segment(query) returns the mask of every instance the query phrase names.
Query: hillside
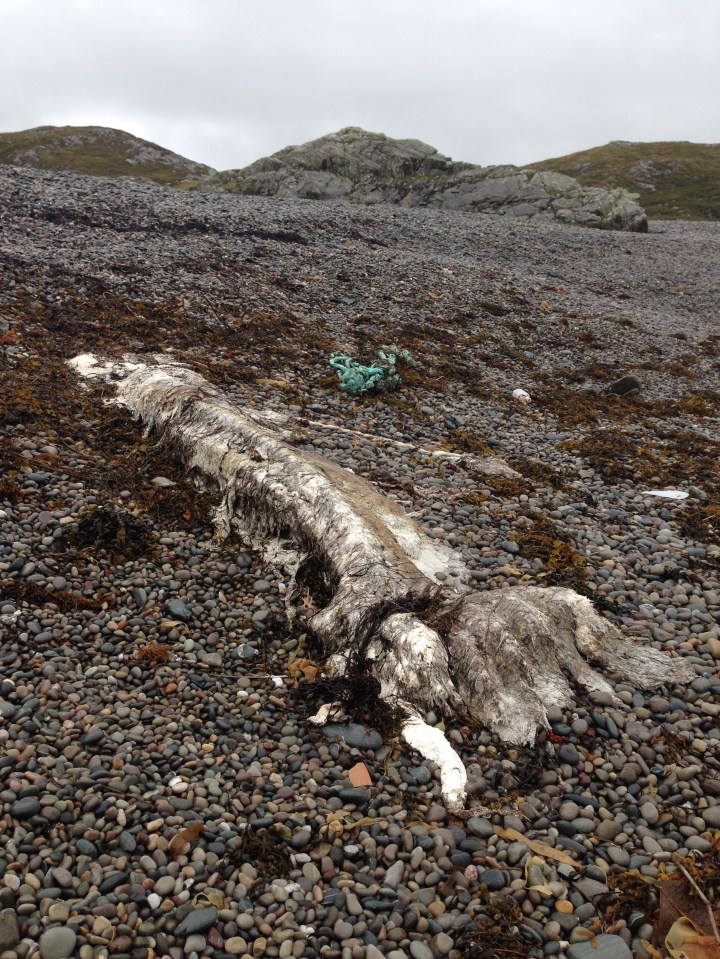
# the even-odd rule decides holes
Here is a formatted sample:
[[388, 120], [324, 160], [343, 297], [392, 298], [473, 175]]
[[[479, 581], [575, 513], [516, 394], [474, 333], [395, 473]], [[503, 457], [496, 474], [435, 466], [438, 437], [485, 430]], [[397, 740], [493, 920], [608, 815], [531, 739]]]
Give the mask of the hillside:
[[366, 205], [385, 204], [466, 212], [490, 212], [524, 218], [539, 217], [577, 225], [642, 232], [648, 230], [645, 213], [626, 190], [585, 187], [570, 177], [554, 173], [526, 171], [510, 165], [484, 167], [451, 160], [431, 146], [415, 139], [395, 139], [352, 126], [301, 145], [285, 148], [242, 169], [225, 171], [209, 178], [206, 185], [237, 194], [324, 200], [337, 200]]
[[69, 171], [97, 176], [116, 177], [127, 176], [144, 177], [164, 185], [181, 187], [192, 184], [214, 172], [212, 168], [188, 159], [153, 143], [138, 138], [121, 130], [93, 126], [83, 127], [67, 126], [63, 127], [43, 126], [24, 131], [11, 133], [0, 133], [0, 163], [22, 166], [28, 166], [51, 171]]
[[[704, 929], [710, 924], [680, 869], [691, 868], [714, 905], [720, 896], [716, 838], [720, 823], [720, 545], [720, 347], [717, 224], [674, 222], [643, 235], [568, 228], [556, 221], [172, 190], [143, 179], [93, 177], [0, 165], [0, 365], [0, 835], [0, 955], [21, 959], [90, 956], [100, 947], [115, 959], [206, 956], [281, 959], [545, 959], [635, 959], [661, 948], [674, 913], [660, 896], [663, 884]], [[66, 361], [85, 351], [185, 363], [291, 447], [368, 481], [465, 565], [473, 591], [496, 595], [498, 613], [515, 585], [581, 590], [629, 639], [692, 664], [696, 678], [653, 693], [607, 669], [608, 689], [587, 684], [587, 660], [576, 653], [565, 665], [575, 689], [569, 706], [553, 701], [535, 744], [508, 748], [474, 720], [456, 722], [440, 702], [423, 716], [468, 768], [468, 815], [456, 816], [443, 802], [437, 767], [397, 737], [399, 709], [385, 709], [359, 671], [333, 682], [307, 617], [308, 604], [334, 587], [323, 568], [304, 561], [291, 580], [283, 564], [303, 557], [278, 538], [269, 557], [255, 549], [242, 526], [221, 542], [212, 520], [253, 500], [192, 483], [197, 466], [112, 403], [108, 385], [84, 387]], [[342, 391], [328, 358], [339, 353], [369, 364], [391, 344], [412, 355], [396, 392], [352, 396]], [[277, 459], [238, 439], [220, 458], [221, 469], [251, 461], [275, 487]], [[519, 617], [513, 642], [493, 628], [476, 641], [525, 652], [526, 621]], [[383, 656], [371, 618], [351, 666]], [[348, 712], [318, 728], [307, 717], [337, 698]], [[514, 478], [482, 472], [491, 452], [520, 474]], [[621, 396], [609, 386], [625, 374], [638, 378], [641, 392]], [[648, 495], [669, 487], [687, 494], [681, 502]], [[543, 663], [513, 659], [522, 678]], [[604, 650], [585, 645], [583, 655], [605, 664]], [[526, 406], [512, 398], [519, 386], [533, 398]], [[447, 582], [427, 602], [452, 594]]]
[[607, 145], [527, 165], [528, 169], [559, 172], [574, 177], [581, 183], [589, 186], [622, 187], [639, 194], [639, 201], [651, 219], [684, 219], [713, 220], [720, 219], [720, 144], [704, 144], [671, 141], [650, 143], [614, 141]]

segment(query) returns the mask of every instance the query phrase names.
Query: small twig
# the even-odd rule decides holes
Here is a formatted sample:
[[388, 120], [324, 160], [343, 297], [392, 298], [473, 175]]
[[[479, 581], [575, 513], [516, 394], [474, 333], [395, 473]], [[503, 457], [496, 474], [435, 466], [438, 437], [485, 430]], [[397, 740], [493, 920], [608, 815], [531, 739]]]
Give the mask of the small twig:
[[706, 907], [711, 927], [717, 944], [720, 945], [720, 937], [711, 904], [706, 897], [696, 882], [682, 863], [676, 860], [676, 864], [690, 883], [697, 894]]
[[207, 304], [209, 308], [213, 314], [215, 318], [223, 327], [227, 327], [227, 324], [218, 313], [210, 300], [203, 292], [198, 290], [199, 295]]

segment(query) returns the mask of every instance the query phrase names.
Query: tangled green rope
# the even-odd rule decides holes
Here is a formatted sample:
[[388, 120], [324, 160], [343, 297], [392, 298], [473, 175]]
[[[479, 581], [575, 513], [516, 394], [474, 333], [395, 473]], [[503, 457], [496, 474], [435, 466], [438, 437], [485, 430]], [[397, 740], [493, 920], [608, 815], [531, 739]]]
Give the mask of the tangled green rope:
[[338, 374], [341, 389], [351, 393], [387, 392], [398, 387], [402, 381], [396, 366], [397, 356], [413, 366], [417, 366], [407, 350], [393, 347], [385, 347], [378, 351], [379, 362], [369, 366], [362, 365], [347, 355], [332, 356], [329, 362]]

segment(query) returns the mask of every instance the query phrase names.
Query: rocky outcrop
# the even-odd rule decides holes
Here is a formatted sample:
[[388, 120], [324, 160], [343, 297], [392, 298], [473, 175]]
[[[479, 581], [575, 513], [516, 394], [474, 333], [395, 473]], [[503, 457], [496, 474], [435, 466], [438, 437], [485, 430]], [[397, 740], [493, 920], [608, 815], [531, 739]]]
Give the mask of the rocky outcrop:
[[604, 145], [527, 165], [530, 170], [559, 172], [575, 178], [582, 184], [609, 188], [622, 187], [639, 194], [639, 201], [650, 219], [720, 220], [720, 143], [706, 144], [681, 141], [637, 142], [616, 140]]
[[508, 165], [484, 167], [452, 160], [427, 144], [414, 140], [399, 140], [351, 127], [299, 146], [288, 147], [245, 168], [218, 173], [207, 180], [206, 185], [235, 193], [278, 197], [341, 200], [361, 204], [389, 203], [407, 207], [420, 207], [473, 212], [492, 212], [512, 216], [553, 218], [567, 223], [598, 228], [647, 232], [647, 218], [633, 195], [621, 188], [609, 189], [583, 186], [571, 177], [556, 173], [527, 170]]

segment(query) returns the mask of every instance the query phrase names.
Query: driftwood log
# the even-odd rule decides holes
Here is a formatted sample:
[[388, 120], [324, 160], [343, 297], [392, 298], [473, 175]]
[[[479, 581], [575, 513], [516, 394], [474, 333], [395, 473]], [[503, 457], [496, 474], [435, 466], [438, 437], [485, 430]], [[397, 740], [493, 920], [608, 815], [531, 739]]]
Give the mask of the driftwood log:
[[[468, 573], [458, 556], [435, 542], [397, 505], [351, 471], [294, 446], [281, 417], [243, 409], [193, 370], [168, 362], [106, 360], [85, 353], [70, 362], [80, 375], [113, 383], [119, 402], [150, 429], [182, 449], [192, 472], [220, 495], [213, 519], [220, 538], [234, 531], [290, 573], [288, 605], [304, 605], [308, 626], [326, 647], [328, 674], [341, 678], [353, 666], [377, 682], [380, 698], [403, 711], [402, 737], [425, 757], [438, 763], [444, 800], [454, 809], [462, 808], [466, 794], [466, 773], [463, 763], [441, 731], [423, 721], [429, 710], [486, 727], [504, 741], [520, 744], [533, 741], [539, 728], [548, 727], [547, 707], [573, 703], [572, 684], [614, 696], [612, 687], [590, 662], [643, 689], [693, 678], [690, 666], [649, 646], [629, 641], [584, 598], [570, 589], [522, 586], [472, 594], [467, 585]], [[315, 717], [321, 722], [330, 714], [330, 703]], [[488, 463], [488, 471], [503, 470], [497, 461]]]

